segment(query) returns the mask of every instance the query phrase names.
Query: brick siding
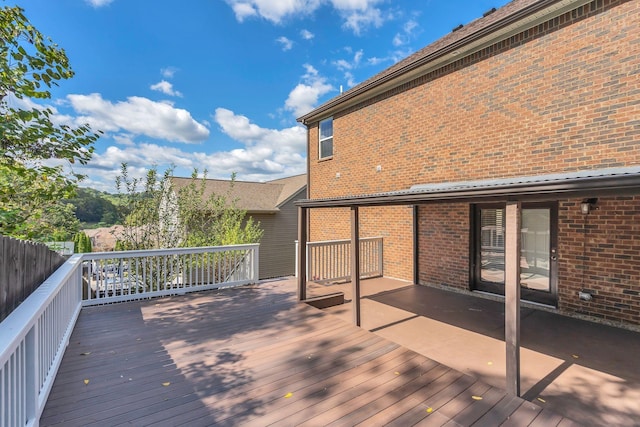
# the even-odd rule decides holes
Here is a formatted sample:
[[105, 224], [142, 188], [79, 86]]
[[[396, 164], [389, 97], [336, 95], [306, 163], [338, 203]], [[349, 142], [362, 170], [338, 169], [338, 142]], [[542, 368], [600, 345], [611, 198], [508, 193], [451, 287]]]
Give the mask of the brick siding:
[[[558, 253], [559, 257], [559, 308], [564, 311], [578, 313], [613, 321], [619, 321], [640, 325], [640, 197], [617, 197], [598, 200], [595, 207], [588, 215], [581, 214], [579, 207], [580, 200], [559, 202], [559, 211]], [[580, 300], [577, 293], [583, 289], [593, 294], [593, 300], [589, 302]]]
[[[450, 64], [334, 116], [334, 157], [318, 161], [318, 125], [309, 125], [310, 198], [321, 198], [367, 194], [404, 189], [416, 184], [555, 173], [640, 164], [640, 4], [636, 1], [595, 1]], [[582, 237], [578, 200], [561, 202], [559, 217], [559, 301], [560, 309], [639, 324], [638, 243], [638, 217], [620, 212], [637, 211], [637, 199], [611, 199], [603, 202], [598, 211], [588, 216], [589, 289], [597, 290], [595, 300], [587, 304], [576, 299], [577, 289], [582, 288]], [[420, 207], [420, 278], [426, 282], [468, 287], [468, 205], [445, 204]], [[412, 243], [409, 207], [374, 209], [362, 214], [363, 236], [385, 234], [385, 272], [393, 277], [412, 279], [411, 253]], [[349, 234], [349, 210], [318, 210], [311, 213], [311, 238], [346, 238]], [[422, 225], [435, 224], [430, 230]]]

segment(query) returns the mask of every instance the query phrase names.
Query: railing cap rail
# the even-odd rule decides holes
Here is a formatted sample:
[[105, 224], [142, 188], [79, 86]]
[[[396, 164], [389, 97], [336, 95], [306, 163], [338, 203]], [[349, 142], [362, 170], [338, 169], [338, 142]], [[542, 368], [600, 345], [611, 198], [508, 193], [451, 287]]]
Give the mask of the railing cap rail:
[[244, 244], [220, 246], [199, 247], [191, 248], [177, 248], [161, 249], [139, 250], [100, 252], [94, 252], [82, 254], [84, 260], [102, 259], [125, 258], [140, 257], [185, 254], [192, 253], [223, 252], [231, 250], [238, 250], [253, 249], [259, 247], [259, 243], [255, 243], [253, 244]]
[[[319, 241], [307, 242], [307, 245], [319, 245], [328, 244], [345, 243], [349, 243], [352, 241], [349, 239], [341, 239], [339, 240], [333, 240]], [[359, 241], [363, 241], [376, 240], [383, 239], [383, 236], [377, 236], [373, 237], [368, 237], [360, 238]], [[295, 243], [298, 243], [298, 240], [295, 240]]]
[[48, 305], [51, 300], [55, 297], [59, 290], [77, 269], [77, 265], [82, 261], [82, 254], [76, 254], [71, 257], [51, 275], [23, 302], [1, 322], [0, 335], [0, 366], [4, 365], [8, 358], [12, 353], [24, 335], [34, 324]]

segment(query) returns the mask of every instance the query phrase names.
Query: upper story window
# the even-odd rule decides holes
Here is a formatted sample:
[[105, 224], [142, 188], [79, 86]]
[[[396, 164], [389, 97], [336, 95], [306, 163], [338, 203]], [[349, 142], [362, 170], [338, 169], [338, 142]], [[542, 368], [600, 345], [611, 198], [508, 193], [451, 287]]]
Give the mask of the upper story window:
[[319, 159], [322, 159], [330, 157], [333, 155], [333, 119], [329, 118], [320, 122], [319, 127]]

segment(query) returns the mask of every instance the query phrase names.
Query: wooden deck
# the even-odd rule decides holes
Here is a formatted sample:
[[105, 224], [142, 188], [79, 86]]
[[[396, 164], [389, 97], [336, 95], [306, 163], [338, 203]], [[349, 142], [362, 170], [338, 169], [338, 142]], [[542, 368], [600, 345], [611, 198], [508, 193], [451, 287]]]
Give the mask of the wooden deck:
[[505, 392], [326, 313], [295, 301], [295, 283], [265, 282], [257, 286], [213, 291], [189, 295], [84, 309], [73, 334], [41, 420], [41, 426], [132, 425], [212, 425], [231, 426], [304, 425], [313, 426], [336, 425], [387, 425], [568, 426], [575, 423], [522, 399], [506, 396]]

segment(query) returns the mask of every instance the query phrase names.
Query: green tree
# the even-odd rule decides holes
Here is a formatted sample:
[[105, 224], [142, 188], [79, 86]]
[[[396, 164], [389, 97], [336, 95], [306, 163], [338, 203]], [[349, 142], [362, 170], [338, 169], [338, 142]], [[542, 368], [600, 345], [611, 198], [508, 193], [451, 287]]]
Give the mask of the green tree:
[[20, 100], [52, 98], [49, 89], [74, 75], [65, 52], [31, 25], [20, 7], [2, 6], [0, 10], [0, 173], [0, 234], [43, 241], [49, 237], [41, 234], [35, 224], [42, 225], [48, 218], [45, 212], [51, 207], [58, 212], [55, 207], [63, 199], [72, 195], [82, 175], [72, 173], [66, 173], [61, 165], [52, 165], [51, 159], [58, 162], [86, 164], [92, 155], [94, 143], [99, 136], [86, 125], [77, 127], [53, 123], [53, 109]]
[[75, 206], [75, 214], [79, 221], [86, 223], [102, 223], [106, 226], [112, 225], [117, 222], [118, 213], [117, 208], [112, 201], [107, 198], [104, 194], [97, 190], [86, 188], [78, 188], [75, 196], [67, 201]]
[[[202, 178], [198, 178], [198, 171], [194, 170], [188, 185], [177, 190], [177, 197], [172, 197], [177, 206], [177, 218], [182, 246], [188, 247], [209, 246], [222, 246], [236, 244], [245, 244], [259, 242], [263, 233], [259, 223], [254, 223], [253, 218], [247, 216], [247, 212], [237, 207], [236, 201], [231, 195], [235, 182], [235, 173], [231, 177], [227, 194], [218, 194], [212, 193], [206, 197], [207, 170], [205, 170]], [[171, 189], [175, 195], [176, 191], [172, 185]]]
[[178, 247], [220, 246], [233, 244], [256, 243], [261, 239], [263, 232], [259, 224], [246, 215], [246, 211], [237, 207], [236, 200], [231, 197], [235, 176], [231, 177], [229, 188], [226, 194], [212, 194], [205, 196], [207, 171], [202, 178], [198, 178], [198, 171], [194, 170], [189, 185], [175, 189], [172, 182], [173, 170], [168, 170], [160, 177], [155, 167], [150, 169], [145, 179], [136, 179], [129, 176], [127, 165], [123, 163], [120, 175], [116, 178], [116, 186], [128, 209], [122, 219], [124, 231], [117, 236], [121, 248], [132, 249], [150, 249]]
[[74, 253], [87, 253], [92, 252], [92, 246], [91, 241], [89, 237], [85, 232], [79, 232], [74, 235], [73, 239], [74, 245]]

